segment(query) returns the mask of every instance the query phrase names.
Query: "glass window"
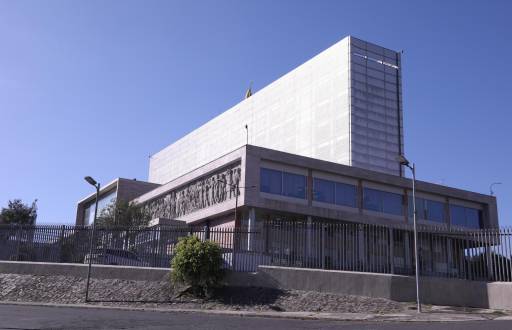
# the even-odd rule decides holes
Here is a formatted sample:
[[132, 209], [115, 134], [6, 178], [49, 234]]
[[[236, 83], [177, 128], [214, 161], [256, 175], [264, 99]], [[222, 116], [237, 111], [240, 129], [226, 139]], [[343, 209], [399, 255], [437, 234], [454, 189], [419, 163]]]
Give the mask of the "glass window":
[[[444, 209], [444, 205], [442, 202], [434, 201], [422, 198], [416, 198], [416, 203], [417, 213], [418, 219], [420, 219], [438, 222], [445, 222]], [[410, 195], [408, 199], [409, 200], [408, 205], [408, 213], [410, 218], [414, 217], [413, 216], [413, 211], [412, 198]]]
[[314, 178], [314, 200], [325, 203], [329, 203], [334, 204], [335, 200], [335, 183], [331, 181], [326, 180], [317, 178]]
[[451, 223], [455, 225], [478, 229], [481, 228], [481, 211], [477, 209], [455, 205], [451, 205], [450, 208]]
[[[116, 189], [110, 191], [106, 194], [100, 197], [98, 202], [98, 206], [97, 215], [99, 217], [104, 209], [111, 203], [115, 203], [116, 197]], [[90, 225], [94, 222], [95, 200], [94, 200], [85, 208], [84, 215], [84, 219], [85, 225]]]
[[282, 194], [282, 172], [280, 171], [265, 168], [261, 168], [260, 173], [260, 191], [262, 192], [274, 194]]
[[413, 208], [412, 197], [410, 196], [408, 196], [408, 217], [411, 218], [413, 217]]
[[363, 207], [368, 210], [380, 212], [382, 211], [381, 196], [380, 191], [368, 188], [364, 188], [363, 193]]
[[84, 215], [84, 225], [92, 224], [91, 219], [91, 206], [89, 206], [85, 208]]
[[[417, 215], [418, 219], [426, 219], [425, 206], [425, 200], [422, 198], [416, 198], [416, 207]], [[413, 202], [412, 196], [408, 196], [408, 213], [410, 218], [413, 218], [414, 207]]]
[[470, 228], [474, 228], [477, 229], [481, 228], [480, 218], [480, 211], [476, 209], [470, 208], [465, 208], [466, 218], [466, 226]]
[[466, 223], [465, 218], [465, 208], [461, 206], [451, 205], [450, 208], [450, 213], [451, 223], [454, 225], [465, 226]]
[[306, 177], [303, 175], [295, 174], [293, 173], [283, 172], [283, 195], [285, 196], [298, 198], [305, 199], [306, 195]]
[[427, 212], [427, 219], [431, 221], [440, 222], [442, 223], [445, 222], [444, 209], [444, 203], [436, 201], [427, 200], [426, 202]]
[[369, 188], [364, 188], [363, 195], [363, 207], [368, 210], [391, 214], [398, 215], [403, 215], [403, 199], [402, 195], [394, 193], [377, 190]]
[[352, 207], [356, 207], [356, 187], [353, 185], [341, 183], [336, 183], [335, 191], [336, 203], [336, 204], [346, 206]]
[[403, 215], [403, 200], [402, 195], [388, 192], [382, 192], [382, 212], [385, 213], [397, 215]]

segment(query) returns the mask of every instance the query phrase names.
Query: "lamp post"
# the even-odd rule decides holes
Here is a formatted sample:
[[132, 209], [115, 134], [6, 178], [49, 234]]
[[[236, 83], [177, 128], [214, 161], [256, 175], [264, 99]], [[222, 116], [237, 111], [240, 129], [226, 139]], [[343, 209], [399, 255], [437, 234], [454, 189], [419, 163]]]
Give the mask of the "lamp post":
[[415, 271], [416, 292], [417, 308], [417, 312], [421, 314], [421, 308], [419, 288], [419, 274], [418, 251], [418, 241], [416, 213], [415, 185], [416, 178], [415, 173], [415, 164], [410, 165], [410, 163], [403, 155], [399, 155], [398, 160], [400, 164], [409, 168], [412, 172], [413, 177], [412, 184], [413, 213], [413, 220], [414, 242]]
[[83, 179], [96, 188], [96, 197], [95, 206], [94, 217], [92, 225], [92, 230], [90, 238], [89, 251], [88, 270], [86, 286], [85, 301], [86, 302], [88, 302], [88, 296], [90, 281], [91, 270], [92, 264], [92, 249], [94, 241], [95, 228], [95, 224], [97, 216], [98, 204], [100, 187], [100, 183], [96, 182], [92, 177], [88, 176], [87, 176]]
[[223, 180], [217, 180], [217, 182], [221, 182], [231, 187], [234, 187], [235, 189], [235, 224], [236, 226], [237, 217], [238, 199], [239, 192], [238, 194], [239, 189], [243, 189], [256, 188], [256, 186], [255, 185], [251, 186], [247, 186], [243, 187], [244, 186], [239, 186], [239, 185], [238, 181], [236, 184], [231, 184]]
[[[255, 185], [251, 186], [239, 186], [239, 181], [234, 184], [229, 183], [223, 180], [217, 180], [217, 182], [221, 182], [231, 187], [235, 187], [235, 208], [234, 212], [235, 222], [235, 226], [236, 228], [237, 221], [238, 198], [239, 193], [238, 192], [240, 188], [245, 189], [252, 188], [256, 188], [256, 186]], [[235, 230], [235, 238], [233, 243], [233, 249], [232, 266], [233, 270], [236, 269], [235, 262], [236, 264], [236, 256], [235, 252], [236, 248], [238, 245], [238, 240], [236, 234], [236, 229]], [[249, 241], [249, 236], [248, 238], [248, 243]]]

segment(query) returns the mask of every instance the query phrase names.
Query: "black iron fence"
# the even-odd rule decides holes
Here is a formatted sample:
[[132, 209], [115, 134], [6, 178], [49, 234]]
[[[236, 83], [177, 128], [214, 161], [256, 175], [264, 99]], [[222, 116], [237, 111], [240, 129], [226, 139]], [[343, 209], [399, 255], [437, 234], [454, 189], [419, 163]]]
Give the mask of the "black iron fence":
[[[330, 223], [315, 221], [267, 221], [256, 228], [249, 230], [242, 228], [218, 228], [179, 226], [158, 226], [147, 228], [96, 228], [94, 236], [92, 253], [88, 254], [92, 231], [89, 227], [75, 226], [0, 226], [0, 260], [82, 263], [87, 263], [89, 259], [96, 264], [125, 265], [143, 267], [169, 267], [179, 238], [193, 234], [202, 239], [217, 242], [222, 249], [225, 268], [237, 271], [255, 271], [258, 265], [268, 265], [410, 275], [414, 274], [414, 235], [411, 227], [390, 227], [375, 225], [336, 222]], [[512, 281], [512, 229], [467, 230], [449, 229], [421, 225], [418, 230], [418, 260], [421, 275], [489, 281]]]
[[[286, 222], [276, 221], [266, 223], [262, 230], [265, 235], [261, 243], [265, 245], [262, 250], [267, 257], [264, 264], [298, 267], [410, 275], [414, 275], [414, 236], [412, 226], [396, 226], [392, 227], [366, 224], [295, 221]], [[492, 229], [472, 230], [452, 229], [430, 226], [418, 226], [418, 259], [421, 276], [433, 276], [486, 281], [512, 281], [512, 229]]]

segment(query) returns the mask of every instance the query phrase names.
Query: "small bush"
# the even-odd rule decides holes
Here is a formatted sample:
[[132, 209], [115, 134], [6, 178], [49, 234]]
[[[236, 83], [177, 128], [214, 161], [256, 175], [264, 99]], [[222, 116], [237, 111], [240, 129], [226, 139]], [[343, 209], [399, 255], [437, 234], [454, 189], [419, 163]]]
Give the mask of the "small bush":
[[180, 284], [189, 286], [193, 294], [200, 296], [209, 296], [214, 288], [220, 285], [224, 274], [222, 267], [223, 261], [220, 247], [216, 243], [209, 241], [202, 242], [195, 236], [189, 236], [180, 239], [176, 247], [176, 253], [171, 263], [172, 272], [171, 277], [172, 281], [175, 285]]

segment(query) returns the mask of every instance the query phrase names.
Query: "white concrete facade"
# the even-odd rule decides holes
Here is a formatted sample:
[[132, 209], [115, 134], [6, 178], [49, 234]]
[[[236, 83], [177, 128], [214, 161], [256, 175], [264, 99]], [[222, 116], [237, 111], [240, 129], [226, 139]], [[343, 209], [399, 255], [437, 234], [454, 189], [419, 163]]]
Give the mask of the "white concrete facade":
[[164, 184], [220, 157], [247, 143], [245, 125], [248, 125], [248, 144], [299, 155], [378, 171], [401, 176], [401, 169], [395, 157], [403, 150], [401, 111], [400, 56], [395, 52], [351, 37], [347, 37], [251, 96], [154, 155], [150, 158], [149, 182]]

